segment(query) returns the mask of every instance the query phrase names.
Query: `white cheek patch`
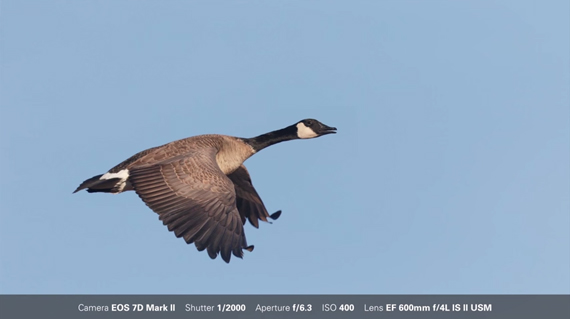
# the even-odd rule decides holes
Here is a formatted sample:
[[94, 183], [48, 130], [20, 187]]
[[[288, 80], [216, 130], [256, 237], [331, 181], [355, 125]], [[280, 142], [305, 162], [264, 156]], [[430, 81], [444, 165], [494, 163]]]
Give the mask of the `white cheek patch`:
[[297, 127], [297, 134], [299, 138], [304, 139], [313, 138], [318, 136], [312, 129], [306, 126], [305, 125], [303, 122], [301, 122], [296, 125]]

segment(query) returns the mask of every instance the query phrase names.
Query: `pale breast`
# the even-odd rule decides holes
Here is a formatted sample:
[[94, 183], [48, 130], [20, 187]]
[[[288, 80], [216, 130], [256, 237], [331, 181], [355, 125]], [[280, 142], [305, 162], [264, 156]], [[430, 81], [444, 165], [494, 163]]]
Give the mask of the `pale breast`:
[[228, 175], [233, 172], [243, 164], [243, 162], [255, 153], [254, 149], [252, 147], [241, 140], [236, 138], [227, 136], [223, 136], [223, 144], [216, 156], [216, 160], [218, 165], [224, 174]]

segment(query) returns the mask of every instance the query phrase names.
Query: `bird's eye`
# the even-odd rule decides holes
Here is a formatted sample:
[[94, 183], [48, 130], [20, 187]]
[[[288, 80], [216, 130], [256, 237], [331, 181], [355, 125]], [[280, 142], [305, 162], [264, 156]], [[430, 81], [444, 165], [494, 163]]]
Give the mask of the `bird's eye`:
[[309, 126], [310, 126], [314, 123], [310, 120], [305, 123]]

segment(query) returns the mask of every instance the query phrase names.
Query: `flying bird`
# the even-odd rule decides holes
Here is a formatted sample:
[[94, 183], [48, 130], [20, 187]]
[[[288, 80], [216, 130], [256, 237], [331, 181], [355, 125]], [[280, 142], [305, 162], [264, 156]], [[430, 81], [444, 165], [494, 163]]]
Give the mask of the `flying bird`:
[[183, 237], [187, 244], [195, 243], [196, 248], [200, 251], [206, 250], [211, 259], [215, 259], [219, 253], [225, 262], [229, 263], [232, 252], [235, 257], [243, 258], [243, 250], [253, 251], [253, 245], [248, 246], [243, 227], [247, 219], [254, 227], [259, 228], [258, 220], [275, 220], [280, 216], [281, 210], [270, 215], [252, 184], [250, 176], [243, 163], [247, 159], [264, 148], [285, 141], [300, 139], [310, 139], [337, 132], [336, 128], [328, 126], [314, 119], [305, 119], [287, 127], [251, 138], [243, 138], [214, 134], [195, 136], [175, 141], [139, 152], [111, 169], [104, 174], [98, 175], [84, 181], [73, 193], [85, 189], [90, 193], [100, 192], [117, 194], [127, 191], [134, 190], [150, 209], [159, 215], [159, 219], [179, 238]]

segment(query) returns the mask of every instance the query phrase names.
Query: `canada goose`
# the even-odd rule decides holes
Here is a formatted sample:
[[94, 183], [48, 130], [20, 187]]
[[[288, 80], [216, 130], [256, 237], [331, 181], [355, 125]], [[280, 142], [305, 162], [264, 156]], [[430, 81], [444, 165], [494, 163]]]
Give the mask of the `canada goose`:
[[206, 249], [211, 258], [215, 259], [220, 252], [224, 262], [229, 263], [232, 254], [242, 259], [244, 249], [252, 252], [253, 246], [247, 245], [243, 226], [247, 218], [254, 227], [259, 228], [258, 220], [267, 221], [267, 217], [276, 221], [282, 211], [269, 215], [261, 199], [251, 183], [250, 175], [242, 163], [257, 152], [271, 145], [290, 140], [314, 138], [335, 132], [336, 128], [327, 126], [314, 119], [306, 119], [285, 128], [267, 133], [253, 138], [242, 138], [223, 135], [203, 135], [186, 138], [139, 152], [111, 169], [107, 173], [95, 176], [82, 182], [74, 193], [87, 188], [88, 193], [101, 192], [117, 194], [133, 189], [147, 206], [159, 215], [159, 219], [179, 238], [183, 237], [188, 244], [193, 243], [200, 252]]

